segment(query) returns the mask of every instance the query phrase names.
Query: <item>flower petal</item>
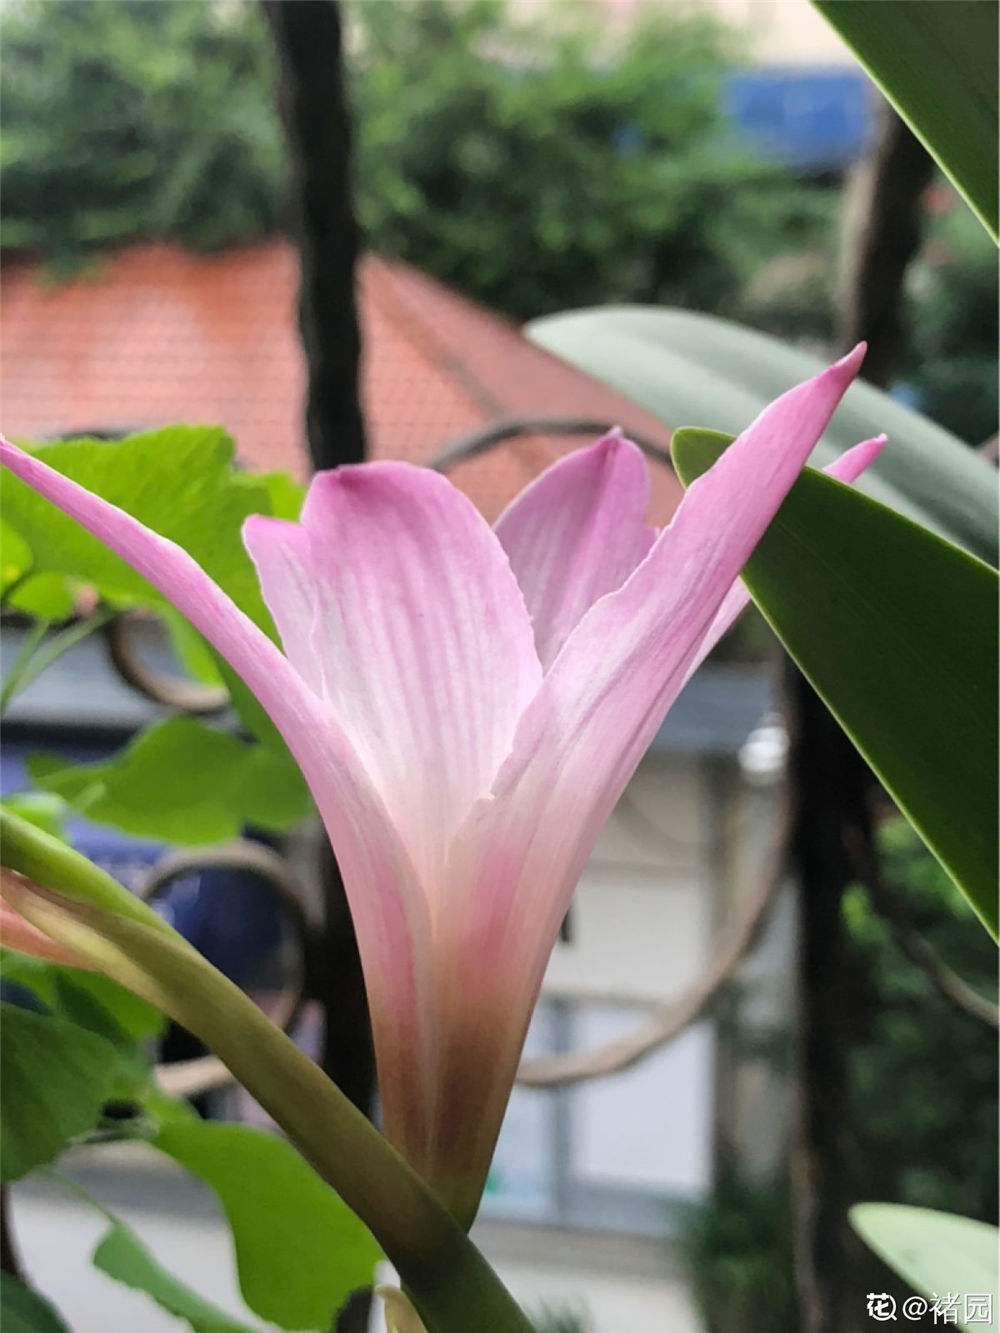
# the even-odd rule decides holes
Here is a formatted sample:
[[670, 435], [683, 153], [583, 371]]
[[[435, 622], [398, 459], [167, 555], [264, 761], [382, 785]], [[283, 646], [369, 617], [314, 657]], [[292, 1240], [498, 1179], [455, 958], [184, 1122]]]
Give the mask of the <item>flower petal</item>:
[[47, 961], [92, 970], [93, 965], [62, 944], [50, 938], [45, 932], [22, 916], [10, 902], [6, 901], [6, 895], [13, 897], [30, 892], [30, 882], [16, 872], [5, 867], [0, 869], [0, 946]]
[[[299, 527], [262, 519], [248, 519], [244, 537], [260, 574], [263, 591], [293, 661], [312, 659], [311, 677], [357, 750], [432, 895], [440, 887], [449, 840], [476, 798], [485, 795], [512, 744], [518, 718], [540, 684], [541, 674], [524, 602], [500, 543], [470, 502], [440, 475], [399, 462], [378, 462], [317, 475], [310, 488]], [[303, 589], [315, 598], [311, 615]]]
[[[741, 579], [737, 579], [727, 593], [688, 670], [685, 682], [692, 676], [750, 603], [750, 595]], [[847, 484], [852, 483], [876, 458], [886, 443], [886, 435], [881, 435], [855, 445], [823, 469], [826, 474]]]
[[[272, 717], [304, 773], [330, 835], [342, 869], [365, 971], [376, 1041], [382, 1051], [410, 1050], [412, 1066], [421, 1068], [421, 1051], [429, 1039], [426, 1018], [426, 982], [417, 974], [429, 957], [429, 924], [426, 905], [408, 855], [356, 751], [335, 716], [276, 646], [226, 595], [182, 548], [152, 531], [131, 516], [8, 442], [0, 440], [0, 461], [127, 561], [183, 613], [239, 674]], [[380, 1079], [385, 1075], [384, 1100], [393, 1100], [398, 1121], [424, 1116], [413, 1104], [425, 1097], [425, 1086], [380, 1054]]]
[[546, 671], [573, 628], [596, 600], [621, 586], [651, 548], [657, 533], [645, 523], [650, 491], [648, 465], [640, 450], [616, 429], [595, 443], [558, 460], [520, 494], [498, 519], [494, 529], [507, 553], [533, 623], [536, 649]]
[[[687, 491], [673, 521], [625, 584], [593, 605], [569, 637], [524, 716], [509, 759], [500, 772], [491, 797], [478, 803], [455, 841], [449, 882], [451, 905], [441, 919], [455, 935], [449, 947], [435, 941], [441, 956], [451, 960], [447, 975], [439, 977], [440, 1008], [478, 1017], [477, 1027], [457, 1025], [471, 1048], [443, 1052], [443, 1097], [459, 1098], [462, 1073], [478, 1062], [513, 1076], [508, 1034], [522, 1032], [561, 921], [599, 831], [679, 691], [726, 594], [801, 469], [861, 362], [862, 347], [838, 364], [775, 401]], [[484, 1046], [491, 1039], [497, 1044], [491, 1067]]]

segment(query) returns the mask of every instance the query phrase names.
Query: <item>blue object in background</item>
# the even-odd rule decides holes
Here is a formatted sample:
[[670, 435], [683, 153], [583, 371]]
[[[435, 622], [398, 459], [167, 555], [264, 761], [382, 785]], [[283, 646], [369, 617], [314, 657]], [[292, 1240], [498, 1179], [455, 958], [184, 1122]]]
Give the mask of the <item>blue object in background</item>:
[[[236, 870], [208, 868], [181, 875], [168, 886], [156, 904], [158, 912], [233, 981], [244, 987], [263, 979], [275, 969], [275, 958], [290, 930], [288, 916], [276, 892], [255, 874]], [[65, 826], [73, 847], [133, 891], [171, 848], [159, 841], [133, 837], [111, 828], [98, 826], [79, 816], [71, 815]], [[32, 788], [25, 761], [30, 752], [45, 747], [34, 742], [6, 741], [0, 764], [0, 796]], [[54, 747], [65, 760], [87, 763], [108, 759], [118, 746], [59, 741]]]
[[274, 973], [280, 957], [280, 949], [290, 930], [289, 918], [275, 889], [254, 873], [233, 869], [207, 868], [177, 876], [154, 903], [158, 914], [184, 936], [209, 961], [244, 990], [269, 981], [279, 990], [286, 979]]
[[[98, 826], [72, 813], [65, 823], [71, 845], [129, 889], [135, 889], [140, 880], [167, 850], [166, 844], [155, 840], [133, 837], [108, 828]], [[35, 751], [53, 749], [69, 762], [91, 763], [107, 759], [118, 747], [110, 742], [104, 745], [58, 741], [52, 746], [46, 737], [45, 741], [5, 739], [0, 764], [0, 795], [5, 796], [32, 789], [33, 785], [26, 768], [26, 757]]]
[[732, 72], [725, 80], [722, 95], [722, 109], [754, 148], [790, 166], [817, 171], [842, 170], [861, 158], [873, 138], [875, 126], [875, 105], [870, 81], [861, 70], [848, 68], [767, 68]]

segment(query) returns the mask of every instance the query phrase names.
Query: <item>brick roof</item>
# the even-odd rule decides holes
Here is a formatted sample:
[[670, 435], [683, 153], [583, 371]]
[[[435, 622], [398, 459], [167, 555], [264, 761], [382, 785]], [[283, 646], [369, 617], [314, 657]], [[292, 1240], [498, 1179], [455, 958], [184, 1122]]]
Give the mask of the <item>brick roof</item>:
[[[295, 316], [298, 259], [288, 241], [277, 239], [206, 256], [161, 241], [124, 248], [68, 282], [53, 284], [37, 263], [20, 258], [3, 267], [2, 420], [7, 434], [27, 439], [77, 431], [144, 428], [178, 420], [220, 422], [234, 435], [241, 460], [252, 469], [284, 469], [303, 477], [307, 469], [302, 420], [305, 375]], [[368, 255], [359, 268], [359, 304], [364, 348], [362, 386], [371, 456], [425, 462], [453, 438], [503, 417], [534, 415], [591, 417], [633, 429], [666, 445], [669, 434], [658, 422], [607, 388], [527, 341], [512, 323], [406, 265]], [[455, 467], [450, 475], [491, 519], [544, 465], [585, 440], [531, 436], [513, 440]], [[652, 521], [665, 523], [679, 499], [680, 486], [667, 468], [653, 464]]]

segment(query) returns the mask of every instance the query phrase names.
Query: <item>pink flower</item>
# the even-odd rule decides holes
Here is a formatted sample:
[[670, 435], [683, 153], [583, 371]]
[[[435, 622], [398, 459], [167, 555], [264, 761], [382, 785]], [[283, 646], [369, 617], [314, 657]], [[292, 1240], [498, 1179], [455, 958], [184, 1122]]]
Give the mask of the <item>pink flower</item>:
[[[670, 526], [659, 534], [647, 526], [648, 468], [637, 448], [616, 432], [555, 464], [514, 501], [492, 531], [466, 498], [434, 472], [390, 461], [343, 468], [314, 477], [299, 523], [251, 516], [243, 533], [285, 653], [239, 611], [184, 551], [10, 444], [2, 447], [3, 462], [116, 551], [175, 604], [241, 675], [276, 723], [305, 774], [341, 864], [365, 969], [386, 1134], [465, 1223], [476, 1210], [531, 1013], [557, 931], [597, 834], [685, 681], [747, 603], [738, 576], [859, 368], [864, 348], [775, 401], [687, 492]], [[858, 445], [836, 464], [837, 475], [852, 480], [880, 450], [882, 439]]]

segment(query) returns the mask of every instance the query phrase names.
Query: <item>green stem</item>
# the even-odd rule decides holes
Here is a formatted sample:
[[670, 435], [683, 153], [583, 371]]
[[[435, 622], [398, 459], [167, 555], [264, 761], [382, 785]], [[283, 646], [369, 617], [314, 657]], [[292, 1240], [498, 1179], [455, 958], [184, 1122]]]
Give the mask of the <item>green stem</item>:
[[11, 699], [30, 684], [60, 656], [80, 641], [112, 619], [116, 613], [112, 608], [101, 608], [88, 616], [75, 621], [64, 630], [54, 636], [42, 650], [36, 651], [48, 627], [48, 621], [36, 621], [23, 643], [13, 666], [0, 691], [0, 715], [4, 712]]
[[[158, 1007], [206, 1043], [289, 1136], [317, 1172], [369, 1227], [400, 1275], [430, 1333], [470, 1333], [471, 1329], [502, 1333], [532, 1333], [529, 1322], [464, 1231], [395, 1150], [310, 1059], [233, 984], [157, 918], [155, 925], [140, 913], [106, 910], [123, 889], [79, 854], [8, 812], [2, 812], [0, 862], [46, 887], [45, 891], [20, 889], [10, 897], [16, 909], [50, 935]], [[73, 880], [72, 897], [58, 897], [47, 889], [69, 892]]]
[[30, 660], [47, 632], [50, 621], [43, 619], [35, 619], [28, 630], [11, 667], [6, 674], [0, 693], [0, 716], [4, 713], [9, 702], [23, 685], [23, 675]]

